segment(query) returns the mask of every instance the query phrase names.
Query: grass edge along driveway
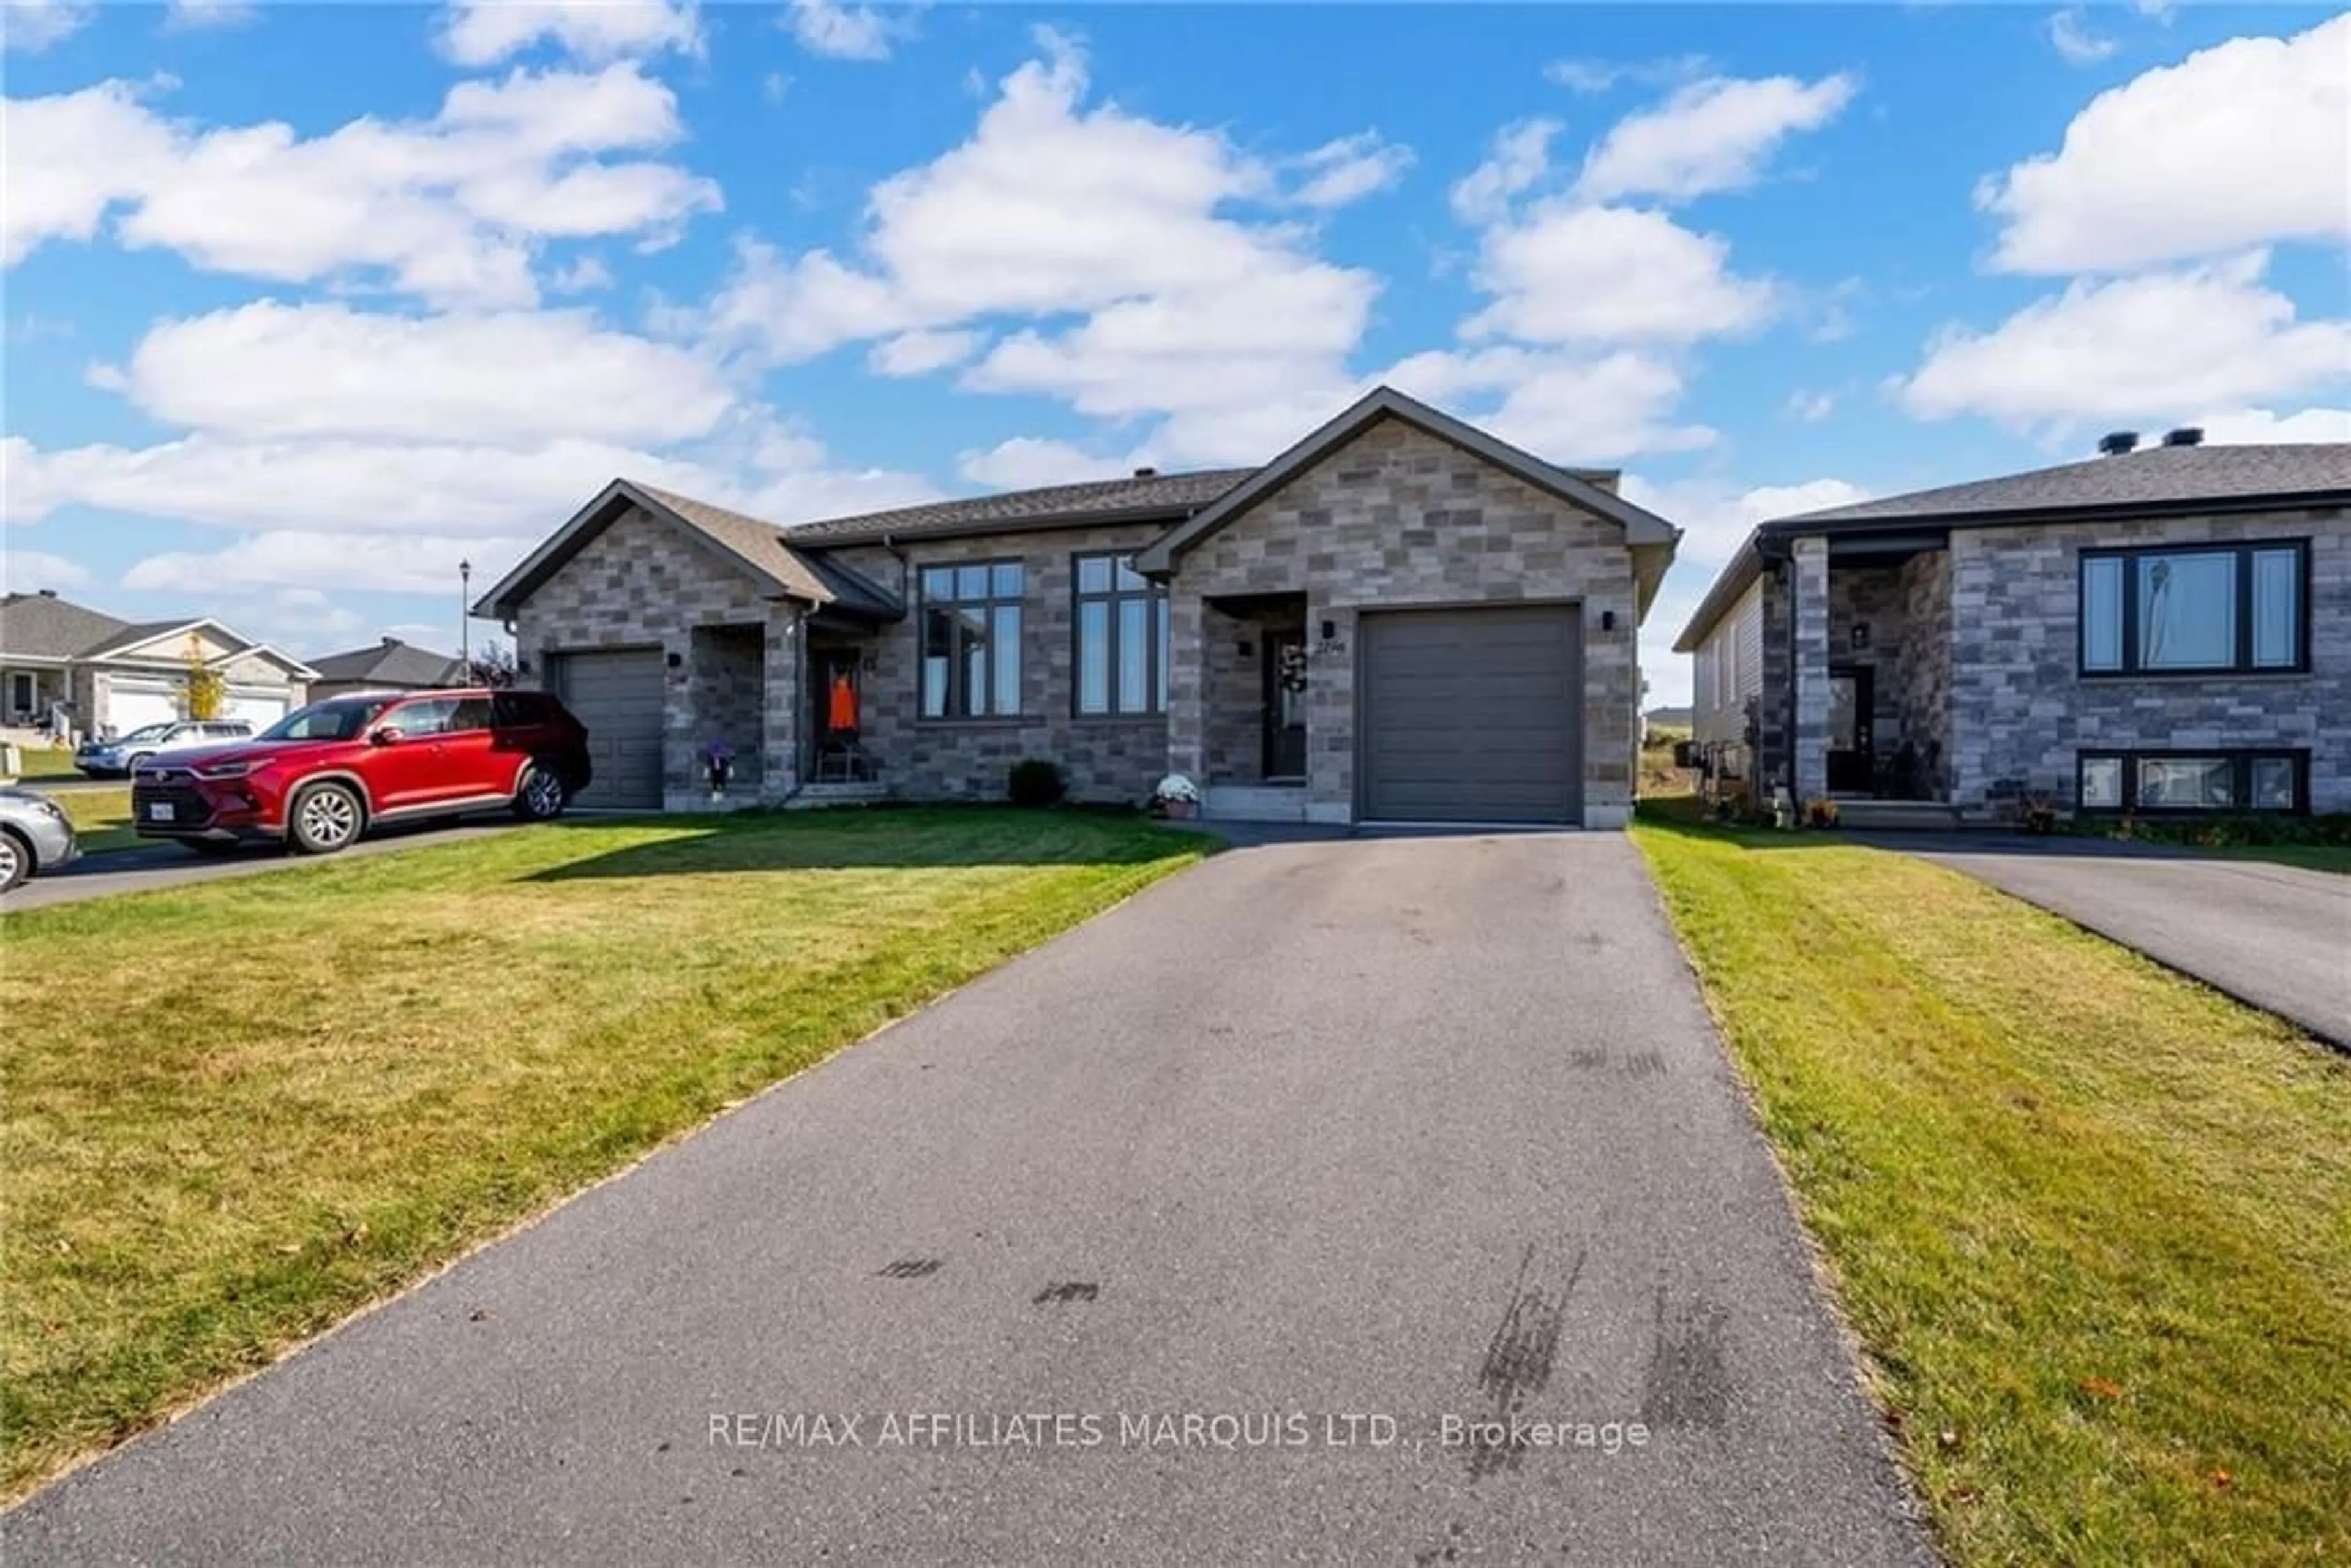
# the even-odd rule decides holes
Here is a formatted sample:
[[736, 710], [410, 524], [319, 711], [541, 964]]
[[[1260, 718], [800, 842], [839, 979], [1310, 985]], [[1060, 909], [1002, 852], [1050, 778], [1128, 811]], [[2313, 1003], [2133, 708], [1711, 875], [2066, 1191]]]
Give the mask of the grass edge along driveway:
[[[1208, 841], [1108, 814], [973, 809], [570, 822], [371, 859], [14, 915], [0, 977], [0, 1095], [6, 1248], [0, 1255], [0, 1491], [14, 1499], [80, 1458], [116, 1443], [703, 1122], [1209, 852]], [[61, 1007], [41, 977], [59, 975], [104, 1005]]]
[[1956, 873], [1823, 836], [1733, 832], [1679, 823], [1651, 810], [1634, 830], [1867, 1358], [1906, 1466], [1958, 1563], [2351, 1561], [2351, 1064], [2292, 1029]]

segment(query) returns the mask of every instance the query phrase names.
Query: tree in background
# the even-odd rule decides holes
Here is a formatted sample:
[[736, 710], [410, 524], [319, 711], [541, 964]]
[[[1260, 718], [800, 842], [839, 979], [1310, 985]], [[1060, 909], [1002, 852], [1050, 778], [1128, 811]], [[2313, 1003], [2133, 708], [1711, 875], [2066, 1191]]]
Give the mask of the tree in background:
[[226, 683], [223, 671], [207, 662], [202, 643], [195, 634], [191, 633], [183, 658], [186, 664], [185, 693], [187, 718], [201, 721], [220, 717], [226, 701]]
[[514, 685], [517, 676], [516, 659], [513, 651], [504, 644], [491, 643], [472, 654], [464, 679], [466, 685], [504, 689]]

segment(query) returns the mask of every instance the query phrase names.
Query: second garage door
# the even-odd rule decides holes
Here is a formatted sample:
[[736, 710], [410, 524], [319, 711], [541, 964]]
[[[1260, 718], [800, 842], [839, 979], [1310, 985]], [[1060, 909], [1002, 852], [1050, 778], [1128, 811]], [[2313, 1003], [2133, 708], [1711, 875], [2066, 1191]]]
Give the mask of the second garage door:
[[1573, 606], [1512, 606], [1458, 610], [1366, 612], [1360, 617], [1361, 816], [1367, 821], [1573, 824], [1581, 821], [1581, 747], [1583, 699], [1579, 613]]
[[549, 657], [551, 689], [588, 730], [588, 746], [593, 771], [591, 785], [574, 802], [583, 808], [659, 810], [663, 802], [664, 664], [659, 649], [571, 653]]

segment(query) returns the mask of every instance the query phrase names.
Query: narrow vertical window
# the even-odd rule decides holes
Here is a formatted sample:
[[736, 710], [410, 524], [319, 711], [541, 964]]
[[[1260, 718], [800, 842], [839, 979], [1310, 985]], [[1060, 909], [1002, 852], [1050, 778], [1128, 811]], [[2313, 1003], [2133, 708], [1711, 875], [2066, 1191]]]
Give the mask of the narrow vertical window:
[[2124, 633], [2123, 622], [2125, 557], [2110, 556], [2086, 558], [2082, 564], [2082, 590], [2083, 668], [2094, 671], [2115, 671], [2123, 668]]
[[1075, 707], [1079, 715], [1139, 715], [1165, 712], [1168, 680], [1166, 591], [1133, 570], [1130, 556], [1092, 555], [1074, 558]]
[[2259, 668], [2293, 667], [2300, 663], [2300, 623], [2299, 617], [2300, 553], [2295, 549], [2265, 549], [2253, 551], [2252, 573], [2252, 664]]

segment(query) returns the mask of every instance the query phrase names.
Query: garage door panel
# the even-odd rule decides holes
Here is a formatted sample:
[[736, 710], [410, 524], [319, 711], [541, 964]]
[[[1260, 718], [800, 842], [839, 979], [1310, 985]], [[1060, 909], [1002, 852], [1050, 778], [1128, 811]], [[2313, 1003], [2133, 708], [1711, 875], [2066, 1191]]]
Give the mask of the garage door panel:
[[1573, 823], [1581, 816], [1580, 746], [1583, 710], [1578, 611], [1573, 606], [1500, 606], [1444, 611], [1364, 612], [1358, 622], [1363, 649], [1358, 709], [1363, 733], [1363, 812], [1372, 820]]
[[588, 751], [594, 776], [576, 802], [585, 808], [658, 810], [663, 799], [664, 690], [664, 657], [658, 648], [568, 653], [550, 656], [551, 684], [556, 694], [588, 730]]

